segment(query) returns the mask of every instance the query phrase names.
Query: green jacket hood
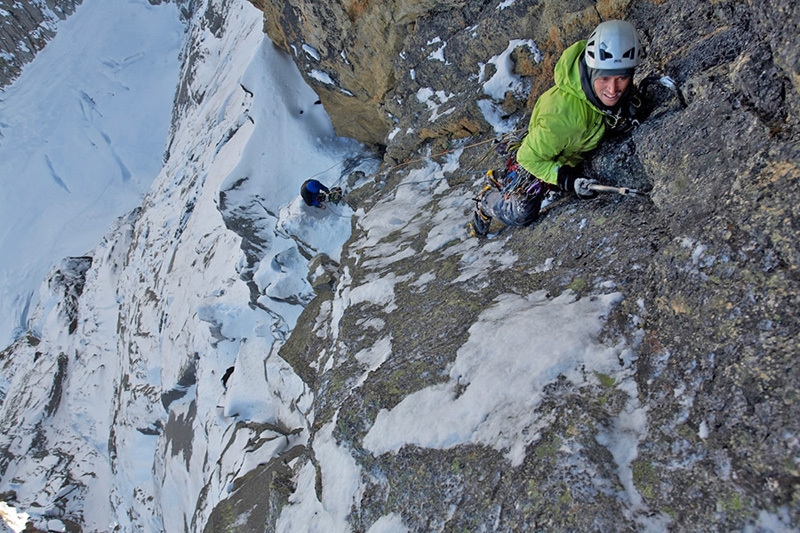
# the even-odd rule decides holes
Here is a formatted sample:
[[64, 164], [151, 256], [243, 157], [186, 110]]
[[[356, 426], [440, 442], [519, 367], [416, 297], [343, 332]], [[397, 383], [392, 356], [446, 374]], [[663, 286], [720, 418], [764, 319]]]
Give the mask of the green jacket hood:
[[556, 65], [554, 72], [554, 83], [558, 88], [575, 96], [586, 102], [591, 104], [585, 94], [581, 84], [580, 59], [586, 47], [587, 41], [583, 40], [575, 43], [565, 50]]
[[605, 131], [602, 111], [592, 104], [584, 92], [581, 82], [580, 57], [586, 46], [586, 41], [579, 41], [565, 50], [556, 65], [554, 72], [555, 85], [541, 95], [534, 106], [529, 123], [528, 132], [516, 154], [517, 161], [530, 173], [541, 180], [556, 185], [558, 170], [563, 165], [574, 167], [584, 159], [587, 153], [597, 147]]

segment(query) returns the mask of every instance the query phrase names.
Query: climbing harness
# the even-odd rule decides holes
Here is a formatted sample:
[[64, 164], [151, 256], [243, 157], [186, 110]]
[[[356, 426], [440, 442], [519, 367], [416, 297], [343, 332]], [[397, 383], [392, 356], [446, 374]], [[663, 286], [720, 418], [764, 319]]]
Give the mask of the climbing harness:
[[[488, 188], [494, 187], [503, 194], [506, 201], [515, 196], [523, 203], [532, 198], [543, 197], [552, 189], [550, 185], [535, 177], [518, 163], [515, 155], [522, 142], [527, 130], [521, 136], [514, 132], [506, 134], [495, 141], [495, 152], [502, 156], [508, 156], [503, 169], [496, 175], [493, 169], [487, 170], [486, 177], [490, 184]], [[486, 187], [479, 196], [481, 197], [487, 192]]]
[[642, 100], [638, 92], [634, 92], [628, 99], [627, 104], [619, 107], [615, 114], [609, 110], [603, 113], [603, 121], [608, 129], [618, 133], [628, 133], [640, 125], [640, 121], [636, 118], [643, 104]]
[[337, 186], [338, 187], [332, 187], [329, 192], [324, 196], [326, 196], [325, 200], [332, 203], [337, 204], [343, 199], [343, 193], [342, 188]]
[[319, 203], [316, 207], [323, 209], [327, 209], [326, 203], [339, 204], [344, 198], [342, 188], [337, 186], [338, 187], [332, 187], [328, 192], [322, 191], [318, 192], [318, 197]]
[[503, 184], [501, 191], [507, 200], [513, 195], [525, 199], [532, 197], [543, 196], [549, 189], [549, 185], [531, 174], [519, 164], [513, 155], [506, 162], [504, 178], [499, 183]]

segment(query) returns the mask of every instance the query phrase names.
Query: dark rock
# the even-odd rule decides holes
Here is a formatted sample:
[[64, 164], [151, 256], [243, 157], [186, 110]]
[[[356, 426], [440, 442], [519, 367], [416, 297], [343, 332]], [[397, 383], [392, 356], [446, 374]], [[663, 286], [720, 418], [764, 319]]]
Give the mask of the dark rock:
[[[669, 75], [677, 81], [681, 97], [658, 85], [649, 90], [651, 117], [631, 134], [608, 140], [593, 157], [587, 173], [604, 183], [649, 191], [649, 197], [602, 196], [592, 201], [558, 200], [529, 228], [504, 230], [502, 246], [517, 257], [514, 268], [498, 270], [480, 282], [457, 282], [457, 259], [432, 251], [394, 262], [381, 275], [409, 276], [411, 283], [424, 272], [436, 272], [422, 295], [401, 284], [396, 290], [396, 309], [387, 314], [368, 306], [347, 308], [340, 320], [337, 347], [325, 338], [323, 303], [333, 296], [321, 294], [309, 306], [286, 344], [297, 371], [315, 392], [315, 429], [337, 417], [336, 440], [349, 449], [369, 479], [358, 510], [350, 517], [355, 531], [367, 530], [378, 517], [395, 511], [412, 531], [451, 530], [633, 531], [657, 523], [671, 531], [740, 530], [752, 525], [762, 510], [800, 524], [800, 451], [798, 409], [800, 294], [800, 214], [797, 39], [800, 10], [796, 4], [770, 0], [756, 4], [724, 0], [712, 3], [629, 1], [514, 2], [504, 9], [482, 2], [395, 3], [394, 27], [369, 2], [317, 8], [298, 0], [290, 4], [266, 3], [268, 33], [287, 50], [297, 51], [307, 42], [321, 53], [319, 63], [295, 51], [300, 71], [323, 67], [339, 82], [335, 89], [310, 79], [340, 132], [386, 147], [386, 172], [378, 177], [365, 210], [391, 196], [398, 179], [422, 160], [462, 147], [459, 172], [447, 177], [449, 195], [475, 195], [474, 172], [502, 164], [485, 144], [495, 135], [475, 103], [483, 97], [478, 65], [504, 50], [511, 39], [534, 39], [543, 57], [538, 62], [521, 47], [509, 55], [524, 90], [494, 103], [516, 127], [523, 127], [535, 98], [552, 83], [552, 68], [564, 47], [587, 34], [601, 18], [625, 17], [640, 28], [647, 55], [637, 77]], [[405, 446], [396, 454], [371, 455], [360, 444], [381, 409], [390, 409], [412, 392], [443, 382], [472, 320], [500, 293], [526, 294], [543, 288], [555, 296], [570, 288], [582, 297], [595, 293], [594, 280], [612, 280], [625, 297], [609, 318], [604, 335], [612, 342], [623, 339], [635, 349], [634, 377], [639, 401], [647, 413], [647, 432], [630, 467], [642, 507], [633, 512], [621, 494], [614, 458], [597, 437], [624, 409], [625, 395], [612, 383], [577, 391], [567, 380], [550, 384], [538, 409], [551, 422], [516, 467], [495, 451], [474, 444], [436, 451]], [[352, 390], [364, 367], [345, 355], [374, 345], [379, 333], [363, 326], [369, 316], [395, 337], [391, 358]], [[357, 286], [371, 275], [350, 248], [341, 259]], [[443, 91], [437, 117], [415, 96], [424, 88]], [[306, 363], [322, 352], [337, 353], [339, 364], [327, 372]], [[421, 221], [419, 242], [395, 236], [399, 245], [419, 250], [433, 222]], [[330, 93], [347, 90], [357, 105], [341, 105]], [[381, 127], [359, 131], [352, 112]], [[580, 453], [563, 454], [562, 446]]]

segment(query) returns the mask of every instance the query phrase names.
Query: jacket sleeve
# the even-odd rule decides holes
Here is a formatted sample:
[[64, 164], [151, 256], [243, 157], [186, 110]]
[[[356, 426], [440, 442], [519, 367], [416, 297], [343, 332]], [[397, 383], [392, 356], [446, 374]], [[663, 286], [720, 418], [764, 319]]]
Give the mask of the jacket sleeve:
[[583, 103], [575, 96], [549, 90], [537, 102], [530, 121], [528, 132], [517, 154], [517, 161], [532, 174], [543, 181], [556, 185], [558, 181], [558, 169], [563, 165], [573, 166], [583, 159], [587, 151], [595, 148], [603, 134], [602, 119], [598, 113], [593, 113], [588, 103]]
[[529, 123], [528, 133], [518, 151], [517, 160], [525, 169], [538, 178], [548, 183], [557, 184], [558, 169], [560, 165], [559, 161], [576, 141], [576, 133], [580, 138], [581, 125], [575, 123], [575, 109], [570, 109], [562, 97], [553, 91], [549, 91], [540, 97], [535, 107]]

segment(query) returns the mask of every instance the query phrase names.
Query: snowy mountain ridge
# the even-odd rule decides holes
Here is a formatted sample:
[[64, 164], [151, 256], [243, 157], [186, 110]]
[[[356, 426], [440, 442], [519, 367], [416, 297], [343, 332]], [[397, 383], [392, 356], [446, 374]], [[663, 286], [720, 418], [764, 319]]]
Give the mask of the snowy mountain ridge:
[[[218, 497], [237, 476], [244, 474], [269, 451], [246, 452], [251, 438], [272, 439], [261, 430], [236, 427], [237, 419], [253, 425], [286, 419], [292, 428], [306, 426], [300, 413], [275, 405], [266, 391], [264, 372], [241, 375], [248, 365], [259, 367], [277, 339], [286, 337], [300, 306], [281, 301], [308, 300], [311, 289], [305, 278], [305, 265], [292, 238], [300, 206], [289, 207], [306, 173], [334, 167], [359, 148], [351, 142], [335, 140], [326, 116], [290, 61], [273, 51], [260, 30], [261, 14], [247, 3], [198, 9], [190, 24], [186, 56], [194, 58], [188, 91], [195, 96], [175, 123], [167, 162], [139, 208], [118, 220], [90, 256], [65, 260], [42, 287], [41, 302], [29, 320], [31, 331], [8, 349], [3, 356], [3, 487], [0, 494], [30, 515], [39, 529], [153, 531], [203, 527]], [[227, 228], [219, 204], [219, 191], [227, 191], [226, 208], [235, 219], [238, 193], [258, 204], [260, 222], [273, 229], [280, 218], [282, 236], [270, 230], [264, 253], [284, 266], [249, 274], [272, 298], [267, 306], [253, 301], [250, 288], [240, 279], [246, 270], [241, 237]], [[303, 235], [305, 246], [334, 256], [349, 232], [349, 222], [344, 217], [315, 234]], [[304, 388], [289, 377], [281, 390], [303, 405]], [[264, 143], [287, 157], [280, 161], [263, 160]], [[228, 395], [221, 378], [235, 362], [240, 371], [228, 380]], [[267, 368], [282, 376], [285, 365], [271, 358]], [[211, 19], [225, 24], [212, 32], [207, 23]], [[254, 106], [254, 93], [265, 100]], [[307, 433], [291, 438], [302, 443]], [[270, 191], [258, 192], [267, 183]]]

